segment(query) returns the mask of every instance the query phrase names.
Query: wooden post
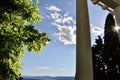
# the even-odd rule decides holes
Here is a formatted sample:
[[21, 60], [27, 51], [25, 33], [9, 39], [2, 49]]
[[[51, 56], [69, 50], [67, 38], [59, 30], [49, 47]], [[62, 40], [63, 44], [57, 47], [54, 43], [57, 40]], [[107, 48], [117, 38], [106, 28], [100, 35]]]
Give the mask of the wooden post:
[[76, 62], [76, 80], [93, 80], [93, 75], [92, 60], [91, 45], [90, 37], [90, 33], [89, 20], [88, 11], [87, 0], [77, 0], [77, 17], [76, 15], [77, 19], [77, 47]]

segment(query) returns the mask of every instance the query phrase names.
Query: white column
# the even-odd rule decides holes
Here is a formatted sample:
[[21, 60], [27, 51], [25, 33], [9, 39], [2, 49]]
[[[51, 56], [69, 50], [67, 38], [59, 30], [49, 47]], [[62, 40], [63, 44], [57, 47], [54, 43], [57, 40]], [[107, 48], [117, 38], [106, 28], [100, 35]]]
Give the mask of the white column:
[[77, 0], [77, 17], [76, 15], [77, 21], [77, 47], [76, 62], [76, 80], [93, 80], [93, 75], [92, 60], [91, 45], [90, 37], [90, 33], [89, 20], [88, 11], [87, 0]]

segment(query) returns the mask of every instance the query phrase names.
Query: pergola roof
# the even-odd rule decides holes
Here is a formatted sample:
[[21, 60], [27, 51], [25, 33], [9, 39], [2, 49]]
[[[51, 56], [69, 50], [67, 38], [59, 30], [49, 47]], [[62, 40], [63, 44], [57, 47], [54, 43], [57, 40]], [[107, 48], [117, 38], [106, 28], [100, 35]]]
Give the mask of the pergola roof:
[[119, 5], [120, 5], [120, 0], [97, 0], [103, 3], [109, 7], [113, 9]]
[[113, 9], [119, 5], [120, 5], [120, 0], [90, 0], [95, 4], [100, 3], [100, 2], [105, 5]]
[[111, 13], [114, 14], [114, 9], [118, 6], [120, 6], [120, 0], [90, 0], [94, 3], [92, 4], [97, 4], [102, 7], [103, 10], [107, 10]]

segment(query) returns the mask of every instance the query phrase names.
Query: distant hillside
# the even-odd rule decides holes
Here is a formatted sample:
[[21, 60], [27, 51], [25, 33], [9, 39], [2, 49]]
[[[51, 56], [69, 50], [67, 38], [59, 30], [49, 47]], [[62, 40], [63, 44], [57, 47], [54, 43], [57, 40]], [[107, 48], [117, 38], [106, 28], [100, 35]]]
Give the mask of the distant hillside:
[[60, 76], [56, 77], [44, 76], [37, 76], [33, 77], [29, 76], [23, 76], [24, 79], [22, 80], [74, 80], [74, 77], [70, 76]]

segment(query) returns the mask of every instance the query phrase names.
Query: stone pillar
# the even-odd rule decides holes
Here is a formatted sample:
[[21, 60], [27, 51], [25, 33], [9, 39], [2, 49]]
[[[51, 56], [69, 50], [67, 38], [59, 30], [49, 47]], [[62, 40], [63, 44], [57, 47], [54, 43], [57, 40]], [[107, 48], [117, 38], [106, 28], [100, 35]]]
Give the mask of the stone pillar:
[[76, 15], [77, 21], [77, 48], [76, 52], [77, 50], [76, 59], [76, 80], [93, 80], [93, 75], [92, 60], [91, 45], [90, 37], [90, 33], [89, 20], [88, 11], [87, 0], [77, 0], [77, 17]]
[[[117, 6], [114, 10], [114, 12], [116, 20], [117, 26], [120, 27], [120, 6]], [[119, 41], [120, 43], [120, 28], [118, 31]]]
[[116, 20], [118, 26], [120, 27], [120, 6], [117, 6], [114, 10], [114, 12]]

